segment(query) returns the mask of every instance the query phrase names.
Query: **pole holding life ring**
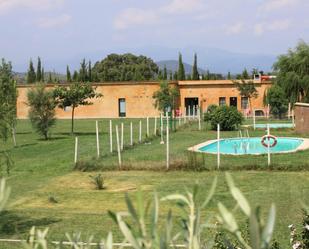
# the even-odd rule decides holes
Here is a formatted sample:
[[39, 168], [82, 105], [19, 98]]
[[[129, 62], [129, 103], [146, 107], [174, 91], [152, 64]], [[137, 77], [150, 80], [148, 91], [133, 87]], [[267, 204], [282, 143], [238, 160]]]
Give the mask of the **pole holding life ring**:
[[[275, 136], [271, 135], [264, 135], [261, 140], [262, 145], [267, 148], [269, 146], [271, 148], [276, 146], [277, 144], [277, 138]], [[274, 141], [272, 143], [268, 145], [265, 141], [268, 140], [269, 144], [271, 139]]]

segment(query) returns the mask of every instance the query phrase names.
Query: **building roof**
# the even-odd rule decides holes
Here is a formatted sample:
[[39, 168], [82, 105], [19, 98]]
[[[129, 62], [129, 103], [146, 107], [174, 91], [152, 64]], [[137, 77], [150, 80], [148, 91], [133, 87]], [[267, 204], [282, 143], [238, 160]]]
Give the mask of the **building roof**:
[[[240, 82], [242, 81], [240, 80], [192, 80], [188, 81], [178, 81], [178, 85], [183, 86], [201, 85], [233, 85], [235, 81]], [[262, 84], [260, 83], [267, 84], [271, 84], [271, 82], [265, 81], [261, 82], [260, 80], [254, 80], [252, 81], [256, 84]]]

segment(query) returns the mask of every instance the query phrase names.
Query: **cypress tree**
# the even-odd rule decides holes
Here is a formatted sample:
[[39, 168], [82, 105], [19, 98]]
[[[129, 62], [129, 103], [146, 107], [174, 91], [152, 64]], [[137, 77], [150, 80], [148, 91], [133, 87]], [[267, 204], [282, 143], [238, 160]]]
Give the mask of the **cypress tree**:
[[248, 72], [246, 68], [245, 68], [242, 73], [242, 78], [245, 79], [249, 79], [250, 77]]
[[179, 55], [178, 68], [178, 72], [177, 79], [180, 80], [185, 80], [185, 72], [183, 63], [182, 58], [182, 56], [180, 52]]
[[232, 79], [231, 78], [231, 74], [232, 73], [228, 72], [227, 77], [228, 80]]
[[79, 77], [78, 72], [75, 70], [73, 74], [73, 81], [76, 82], [78, 81]]
[[88, 66], [88, 81], [91, 82], [93, 81], [92, 76], [92, 71], [91, 62], [89, 59]]
[[36, 80], [37, 82], [41, 82], [42, 78], [42, 71], [41, 67], [42, 69], [41, 60], [39, 56], [38, 58], [37, 67], [36, 76]]
[[197, 56], [195, 52], [194, 57], [194, 61], [192, 71], [192, 80], [199, 80], [199, 75], [197, 67]]
[[48, 83], [52, 83], [53, 82], [52, 77], [51, 71], [50, 73], [49, 71], [48, 78]]
[[68, 65], [67, 64], [66, 73], [66, 78], [67, 82], [72, 82], [72, 80], [70, 70]]
[[30, 59], [29, 68], [27, 74], [27, 83], [29, 83], [30, 84], [35, 82], [36, 80], [36, 75], [33, 64], [32, 59]]
[[169, 80], [173, 80], [173, 75], [172, 71], [170, 71], [169, 76]]
[[160, 69], [159, 68], [158, 76], [158, 80], [163, 80], [162, 70]]
[[82, 60], [79, 74], [79, 81], [82, 82], [86, 82], [88, 77], [87, 72], [87, 67], [85, 59], [83, 59], [83, 62]]
[[175, 71], [173, 76], [173, 80], [178, 80], [178, 73], [179, 72]]
[[41, 81], [44, 82], [45, 82], [45, 76], [44, 67], [42, 67], [41, 76]]
[[163, 78], [165, 80], [167, 80], [167, 70], [166, 65], [164, 65]]

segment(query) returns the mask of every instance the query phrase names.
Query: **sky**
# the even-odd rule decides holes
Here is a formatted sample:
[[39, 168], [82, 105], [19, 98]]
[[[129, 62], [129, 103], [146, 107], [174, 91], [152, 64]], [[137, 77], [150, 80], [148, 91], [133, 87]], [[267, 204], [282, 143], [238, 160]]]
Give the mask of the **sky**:
[[[185, 48], [215, 48], [239, 53], [252, 54], [279, 55], [296, 45], [299, 40], [309, 41], [309, 0], [303, 0], [0, 0], [0, 56], [12, 61], [14, 69], [18, 71], [25, 71], [31, 57], [35, 60], [39, 55], [46, 65], [46, 70], [64, 71], [63, 65], [68, 64], [76, 67], [82, 58], [101, 59], [108, 53], [134, 50], [138, 52], [146, 48], [160, 47], [169, 48], [180, 52]], [[175, 58], [165, 59], [175, 59], [179, 56], [175, 52]]]

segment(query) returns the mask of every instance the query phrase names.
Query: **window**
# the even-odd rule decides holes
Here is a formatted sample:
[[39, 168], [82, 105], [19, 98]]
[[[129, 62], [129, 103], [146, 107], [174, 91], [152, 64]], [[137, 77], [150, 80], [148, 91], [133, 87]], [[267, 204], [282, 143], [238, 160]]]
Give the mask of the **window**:
[[227, 105], [226, 104], [226, 98], [224, 97], [219, 97], [219, 106]]
[[126, 102], [125, 98], [121, 98], [119, 99], [118, 100], [119, 116], [120, 117], [126, 117]]
[[241, 109], [247, 109], [249, 106], [248, 97], [242, 97], [241, 100]]
[[230, 97], [230, 106], [233, 106], [237, 108], [237, 97]]

